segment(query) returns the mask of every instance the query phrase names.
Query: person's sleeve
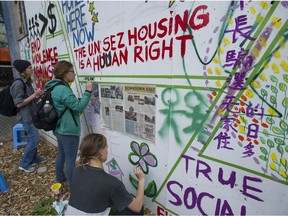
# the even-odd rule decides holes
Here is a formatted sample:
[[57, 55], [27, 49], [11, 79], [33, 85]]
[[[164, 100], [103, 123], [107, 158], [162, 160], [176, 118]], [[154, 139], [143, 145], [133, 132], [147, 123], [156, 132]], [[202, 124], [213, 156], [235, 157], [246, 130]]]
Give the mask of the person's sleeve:
[[26, 97], [24, 90], [24, 86], [22, 82], [20, 81], [17, 81], [13, 82], [13, 83], [10, 88], [10, 95], [12, 96], [14, 104], [16, 105], [22, 102], [23, 102]]
[[131, 203], [133, 199], [132, 195], [129, 194], [122, 182], [121, 181], [112, 193], [111, 198], [113, 203], [116, 207], [118, 211], [122, 211], [123, 210]]
[[66, 92], [62, 92], [64, 93], [61, 101], [65, 106], [74, 111], [81, 112], [83, 112], [89, 102], [91, 95], [91, 93], [87, 91], [85, 91], [81, 99], [76, 98], [72, 90], [66, 87], [65, 87], [62, 89]]

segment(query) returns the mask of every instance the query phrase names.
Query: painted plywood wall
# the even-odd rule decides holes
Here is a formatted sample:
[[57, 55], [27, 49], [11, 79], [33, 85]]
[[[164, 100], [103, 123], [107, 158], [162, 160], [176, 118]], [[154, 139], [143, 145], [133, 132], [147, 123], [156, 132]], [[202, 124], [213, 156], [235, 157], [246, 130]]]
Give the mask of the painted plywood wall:
[[[132, 171], [133, 165], [139, 163], [146, 175], [145, 196], [145, 205], [158, 215], [182, 214], [249, 215], [278, 214], [287, 215], [288, 177], [288, 145], [287, 141], [288, 129], [288, 95], [288, 50], [287, 46], [288, 30], [288, 2], [274, 1], [148, 1], [73, 1], [25, 2], [27, 27], [29, 36], [20, 41], [21, 57], [33, 61], [36, 86], [42, 88], [47, 81], [53, 78], [53, 65], [60, 60], [68, 60], [74, 64], [77, 77], [71, 86], [77, 96], [81, 97], [86, 80], [93, 80], [95, 84], [95, 96], [82, 116], [82, 136], [92, 131], [105, 134], [109, 143], [109, 157], [105, 165], [106, 171], [123, 181], [130, 192], [136, 193], [137, 181]], [[44, 133], [49, 139], [54, 140], [52, 133]]]

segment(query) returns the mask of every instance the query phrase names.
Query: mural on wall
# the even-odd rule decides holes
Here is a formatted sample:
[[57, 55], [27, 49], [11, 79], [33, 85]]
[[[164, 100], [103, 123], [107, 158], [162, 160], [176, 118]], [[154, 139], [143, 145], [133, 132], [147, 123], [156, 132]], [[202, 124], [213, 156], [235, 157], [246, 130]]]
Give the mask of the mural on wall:
[[[145, 205], [158, 215], [186, 214], [217, 215], [288, 214], [287, 209], [282, 203], [287, 200], [288, 172], [288, 148], [287, 144], [288, 128], [288, 104], [287, 89], [288, 83], [287, 42], [288, 36], [287, 1], [186, 1], [167, 1], [154, 1], [112, 2], [70, 1], [48, 2], [44, 4], [37, 3], [33, 10], [27, 12], [29, 35], [20, 42], [22, 55], [33, 62], [36, 86], [43, 88], [45, 83], [53, 77], [53, 65], [63, 59], [70, 61], [74, 64], [77, 77], [71, 87], [80, 96], [84, 89], [83, 83], [90, 79], [95, 83], [93, 100], [84, 117], [88, 133], [95, 124], [101, 124], [101, 131], [107, 135], [110, 146], [106, 170], [125, 183], [132, 192], [138, 187], [138, 183], [132, 171], [132, 166], [140, 166], [146, 176]], [[149, 97], [153, 98], [155, 107], [151, 113], [145, 113], [145, 119], [153, 123], [153, 136], [149, 139], [142, 136], [133, 137], [126, 133], [121, 122], [130, 110], [123, 110], [123, 104], [117, 104], [117, 110], [122, 110], [120, 118], [114, 118], [115, 123], [122, 126], [116, 130], [105, 123], [105, 115], [112, 112], [107, 97], [101, 96], [118, 88], [125, 92], [124, 86], [144, 87], [154, 86], [154, 90]], [[142, 99], [134, 95], [125, 102], [137, 98], [138, 102]], [[95, 115], [101, 116], [100, 121], [96, 120]], [[25, 2], [25, 6], [30, 8], [29, 2]]]
[[[140, 146], [137, 142], [133, 141], [130, 143], [130, 147], [132, 151], [128, 156], [128, 158], [131, 164], [135, 166], [139, 166], [142, 169], [143, 173], [147, 175], [149, 172], [149, 166], [152, 167], [157, 167], [158, 162], [156, 156], [152, 153], [150, 151], [149, 146], [145, 143], [141, 143]], [[157, 191], [157, 187], [155, 182], [153, 179], [151, 182], [150, 181], [144, 191], [144, 195], [151, 198], [154, 197]], [[132, 185], [137, 189], [138, 187], [138, 181], [131, 175], [129, 175], [129, 179]]]
[[116, 158], [112, 158], [110, 161], [106, 162], [106, 164], [108, 167], [108, 173], [114, 176], [120, 180], [121, 182], [122, 180], [123, 173], [116, 160], [114, 159]]
[[[32, 57], [31, 59], [34, 67], [34, 75], [36, 87], [43, 89], [46, 82], [52, 79], [53, 75], [52, 71], [53, 65], [57, 64], [58, 58], [58, 53], [57, 46], [48, 47], [44, 44], [40, 44], [42, 43], [46, 43], [47, 37], [43, 39], [44, 33], [51, 34], [54, 38], [54, 33], [57, 26], [57, 22], [55, 14], [55, 4], [49, 3], [46, 11], [47, 15], [46, 17], [41, 13], [37, 13], [32, 16], [28, 21], [28, 31], [29, 29], [28, 43], [30, 43], [30, 46]], [[43, 47], [47, 47], [45, 49]]]

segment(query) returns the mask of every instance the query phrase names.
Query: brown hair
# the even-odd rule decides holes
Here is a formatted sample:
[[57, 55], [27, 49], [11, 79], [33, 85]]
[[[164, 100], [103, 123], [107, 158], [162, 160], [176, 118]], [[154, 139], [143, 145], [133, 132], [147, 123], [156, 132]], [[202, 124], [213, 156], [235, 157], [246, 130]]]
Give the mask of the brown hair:
[[68, 73], [71, 68], [73, 68], [73, 64], [70, 62], [63, 60], [61, 61], [60, 61], [55, 65], [54, 72], [55, 78], [60, 79], [63, 81], [64, 77], [65, 74]]
[[96, 158], [100, 159], [101, 157], [100, 150], [101, 150], [106, 147], [107, 143], [106, 137], [105, 136], [101, 134], [91, 133], [84, 137], [80, 145], [80, 165], [82, 166], [88, 163], [90, 159]]

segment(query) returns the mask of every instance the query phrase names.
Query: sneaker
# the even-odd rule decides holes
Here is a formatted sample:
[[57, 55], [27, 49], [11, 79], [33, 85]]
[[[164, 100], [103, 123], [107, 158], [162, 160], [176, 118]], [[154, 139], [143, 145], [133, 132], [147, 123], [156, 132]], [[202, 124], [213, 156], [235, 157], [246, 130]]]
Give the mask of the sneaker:
[[40, 164], [44, 163], [48, 160], [47, 157], [38, 157], [37, 160], [37, 162], [32, 163], [31, 166], [35, 166], [36, 164]]
[[28, 173], [31, 173], [35, 171], [36, 170], [35, 167], [33, 167], [31, 166], [26, 169], [20, 166], [19, 165], [19, 169]]
[[56, 180], [56, 182], [61, 183], [61, 184], [65, 182], [67, 182], [67, 180], [66, 175], [63, 179], [63, 180], [60, 181]]

